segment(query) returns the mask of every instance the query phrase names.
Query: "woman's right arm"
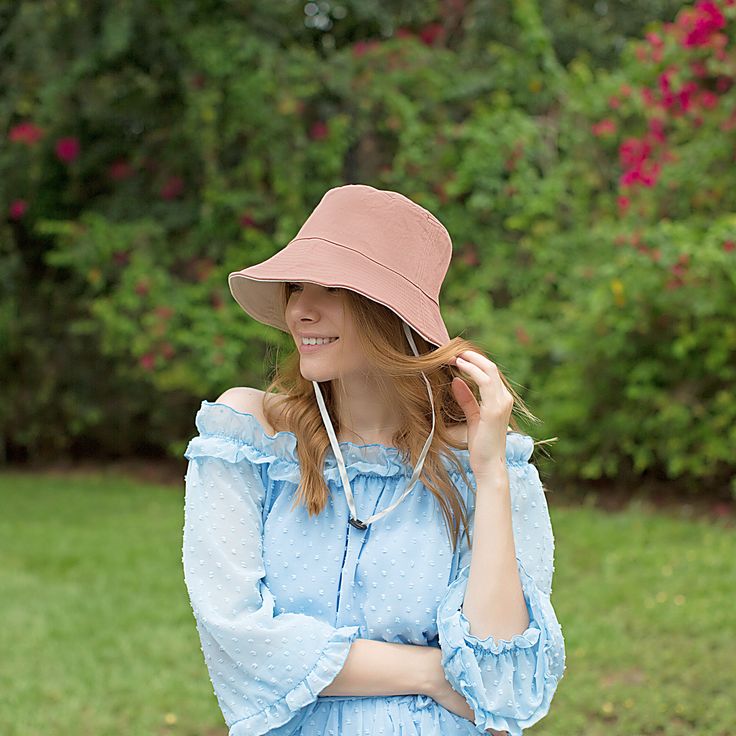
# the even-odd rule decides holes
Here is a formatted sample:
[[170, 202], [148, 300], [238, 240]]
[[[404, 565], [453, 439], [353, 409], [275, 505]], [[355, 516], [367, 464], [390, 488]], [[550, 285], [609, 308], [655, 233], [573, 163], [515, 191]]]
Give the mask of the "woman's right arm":
[[428, 695], [436, 680], [443, 672], [440, 660], [440, 649], [418, 645], [405, 644], [358, 638], [353, 641], [349, 653], [341, 670], [332, 682], [320, 692], [320, 696], [387, 696], [411, 694], [421, 694]]
[[[474, 713], [463, 696], [452, 689], [445, 676], [441, 660], [441, 649], [434, 647], [396, 643], [365, 639], [354, 639], [342, 669], [331, 683], [320, 692], [320, 696], [388, 696], [410, 694], [418, 694], [430, 696], [440, 705], [458, 715], [474, 722]], [[497, 731], [489, 728], [486, 732], [498, 736], [507, 736], [507, 731]]]

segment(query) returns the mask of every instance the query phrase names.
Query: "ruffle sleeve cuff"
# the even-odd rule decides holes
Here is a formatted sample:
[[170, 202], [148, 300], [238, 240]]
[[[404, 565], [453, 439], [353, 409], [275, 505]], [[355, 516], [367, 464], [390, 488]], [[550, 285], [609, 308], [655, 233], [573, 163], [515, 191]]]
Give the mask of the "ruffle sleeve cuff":
[[523, 633], [515, 635], [509, 640], [497, 639], [491, 635], [482, 639], [470, 633], [470, 623], [461, 610], [467, 585], [470, 565], [463, 567], [448, 589], [438, 608], [438, 628], [443, 666], [447, 680], [456, 691], [463, 695], [475, 714], [475, 723], [482, 732], [489, 728], [508, 731], [509, 736], [521, 736], [524, 728], [530, 727], [547, 715], [554, 694], [565, 667], [564, 638], [549, 597], [538, 587], [519, 561], [519, 573], [530, 622]]
[[288, 723], [288, 728], [282, 733], [292, 733], [295, 725], [290, 721], [299, 715], [303, 720], [308, 714], [307, 706], [315, 702], [320, 692], [332, 682], [341, 670], [349, 653], [352, 642], [359, 636], [359, 626], [345, 626], [334, 629], [325, 644], [322, 652], [307, 675], [279, 699], [261, 710], [240, 719], [230, 724], [229, 736], [258, 736], [264, 734], [276, 736], [281, 732], [275, 730]]

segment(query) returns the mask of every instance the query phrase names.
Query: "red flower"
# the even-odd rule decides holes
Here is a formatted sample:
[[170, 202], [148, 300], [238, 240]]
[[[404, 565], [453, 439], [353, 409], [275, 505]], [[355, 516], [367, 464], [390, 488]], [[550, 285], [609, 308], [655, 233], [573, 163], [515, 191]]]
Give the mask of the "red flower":
[[154, 312], [159, 318], [163, 320], [167, 320], [171, 318], [174, 314], [174, 310], [170, 307], [163, 305], [156, 308]]
[[655, 104], [655, 99], [654, 94], [652, 90], [646, 87], [641, 89], [641, 96], [643, 101], [646, 106], [651, 106]]
[[251, 228], [256, 226], [256, 220], [248, 214], [246, 213], [241, 215], [239, 219], [240, 226], [244, 228]]
[[682, 23], [677, 22], [686, 32], [682, 40], [682, 44], [685, 48], [709, 45], [712, 35], [725, 26], [725, 17], [716, 3], [711, 0], [700, 0], [695, 5], [694, 12], [684, 13]]
[[148, 371], [152, 370], [155, 366], [155, 356], [153, 353], [149, 352], [140, 357], [139, 363], [144, 369]]
[[623, 166], [634, 166], [640, 164], [645, 161], [652, 150], [651, 145], [646, 140], [642, 140], [635, 138], [628, 138], [619, 146], [619, 155], [620, 161]]
[[55, 151], [58, 158], [65, 163], [71, 163], [78, 157], [80, 148], [78, 139], [74, 137], [67, 137], [56, 140]]
[[714, 93], [705, 89], [704, 91], [701, 91], [698, 101], [703, 108], [708, 109], [712, 109], [716, 107], [718, 103], [719, 97]]
[[20, 199], [16, 199], [11, 202], [9, 208], [8, 212], [10, 218], [14, 220], [18, 220], [22, 218], [28, 207], [27, 201]]
[[629, 197], [623, 196], [624, 195], [618, 197], [617, 202], [619, 210], [622, 213], [626, 212], [630, 205], [630, 201]]
[[595, 124], [593, 124], [591, 129], [594, 135], [598, 137], [607, 134], [615, 134], [617, 127], [615, 121], [608, 119], [604, 119]]
[[724, 242], [722, 247], [725, 252], [731, 252], [735, 250], [736, 248], [736, 241], [732, 240], [729, 240]]
[[309, 137], [314, 140], [319, 140], [323, 139], [328, 136], [329, 130], [328, 125], [323, 121], [315, 121], [312, 125], [309, 132]]
[[661, 163], [650, 161], [642, 161], [626, 171], [620, 178], [620, 183], [622, 187], [631, 186], [638, 183], [651, 188], [656, 183], [658, 175], [661, 169]]
[[9, 132], [9, 138], [11, 142], [15, 142], [22, 143], [30, 147], [39, 141], [44, 136], [44, 131], [37, 125], [30, 121], [25, 121], [14, 126]]
[[664, 131], [664, 121], [659, 118], [652, 118], [649, 122], [649, 131], [652, 138], [659, 142], [664, 142], [666, 139]]
[[160, 191], [161, 198], [168, 200], [174, 199], [182, 193], [184, 188], [184, 182], [182, 178], [178, 176], [170, 176], [166, 181]]
[[445, 29], [441, 23], [432, 23], [425, 26], [420, 30], [419, 35], [420, 40], [427, 46], [434, 46], [437, 39], [443, 40], [445, 33]]
[[352, 47], [352, 52], [354, 57], [360, 57], [369, 52], [380, 45], [380, 41], [376, 40], [359, 40], [354, 43]]
[[161, 347], [161, 354], [167, 359], [171, 359], [175, 354], [175, 350], [173, 346], [169, 342], [165, 342]]
[[117, 159], [108, 167], [108, 176], [113, 180], [117, 181], [124, 180], [133, 175], [134, 171], [129, 162], [124, 159]]
[[130, 255], [129, 252], [122, 250], [113, 252], [113, 260], [115, 264], [119, 266], [123, 266], [127, 265], [130, 259]]

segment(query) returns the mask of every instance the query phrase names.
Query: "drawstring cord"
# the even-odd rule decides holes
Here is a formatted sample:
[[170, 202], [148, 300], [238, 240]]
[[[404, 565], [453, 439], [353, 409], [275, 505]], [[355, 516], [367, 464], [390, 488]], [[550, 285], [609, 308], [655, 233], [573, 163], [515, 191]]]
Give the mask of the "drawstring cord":
[[[365, 520], [358, 519], [352, 491], [348, 477], [343, 456], [319, 386], [316, 381], [312, 381], [320, 411], [338, 464], [339, 471], [351, 516], [349, 523], [359, 529], [367, 529], [368, 524], [378, 520], [394, 509], [409, 493], [417, 482], [419, 477], [435, 431], [435, 414], [432, 390], [426, 375], [422, 371], [422, 376], [426, 385], [432, 409], [432, 428], [420, 454], [419, 459], [407, 487], [399, 499], [378, 514], [373, 514]], [[420, 355], [407, 322], [403, 322], [403, 328], [415, 357]]]

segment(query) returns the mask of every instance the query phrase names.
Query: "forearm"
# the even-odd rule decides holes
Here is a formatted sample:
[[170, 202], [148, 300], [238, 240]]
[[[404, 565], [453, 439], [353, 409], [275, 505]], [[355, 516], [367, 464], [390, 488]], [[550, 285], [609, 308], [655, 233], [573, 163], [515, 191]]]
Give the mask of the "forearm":
[[396, 643], [359, 638], [354, 640], [342, 669], [331, 683], [318, 694], [322, 696], [385, 696], [415, 694], [428, 694], [430, 679], [438, 674], [431, 671], [436, 664], [432, 658], [432, 648], [425, 646]]
[[476, 478], [477, 490], [473, 539], [469, 577], [461, 610], [470, 623], [470, 633], [480, 638], [492, 635], [497, 639], [510, 640], [514, 635], [523, 633], [530, 623], [519, 576], [513, 534], [508, 472], [504, 463], [499, 463], [497, 470], [491, 474]]

